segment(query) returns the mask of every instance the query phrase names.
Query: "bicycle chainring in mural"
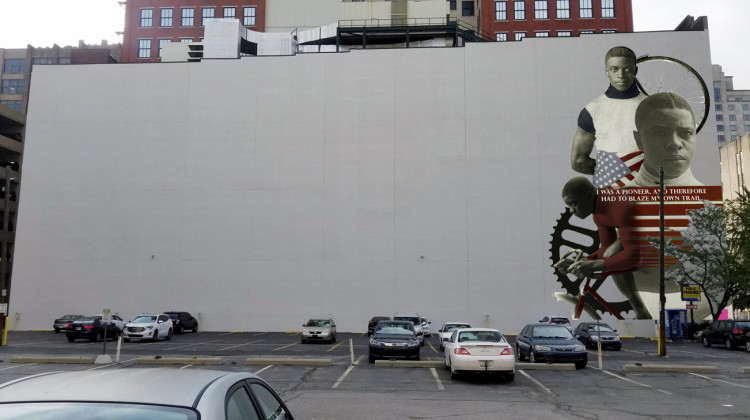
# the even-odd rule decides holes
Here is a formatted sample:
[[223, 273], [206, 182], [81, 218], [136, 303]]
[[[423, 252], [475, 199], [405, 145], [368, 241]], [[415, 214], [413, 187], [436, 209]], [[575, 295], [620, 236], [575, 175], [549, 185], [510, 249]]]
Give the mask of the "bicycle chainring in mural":
[[[567, 251], [578, 249], [589, 255], [597, 250], [600, 244], [598, 231], [569, 223], [573, 213], [564, 211], [553, 230], [550, 250], [553, 269], [558, 281], [562, 284], [562, 289], [571, 297], [580, 298], [582, 290], [582, 285], [585, 279], [561, 273], [553, 267]], [[596, 319], [600, 319], [592, 311], [603, 313], [611, 313], [606, 307], [586, 292], [586, 311]], [[632, 311], [632, 306], [628, 300], [617, 302], [607, 302], [614, 310], [620, 313]], [[565, 237], [566, 230], [575, 233], [567, 236], [578, 236], [582, 239], [590, 239], [590, 244], [580, 244]], [[596, 292], [608, 277], [595, 280], [591, 288]]]

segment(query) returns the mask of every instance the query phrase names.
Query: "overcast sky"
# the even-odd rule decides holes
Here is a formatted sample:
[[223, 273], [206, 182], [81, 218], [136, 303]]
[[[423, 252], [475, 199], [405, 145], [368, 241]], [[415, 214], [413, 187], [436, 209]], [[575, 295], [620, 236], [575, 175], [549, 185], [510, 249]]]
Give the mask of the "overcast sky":
[[[121, 42], [122, 38], [116, 33], [124, 28], [124, 7], [118, 4], [118, 0], [0, 0], [0, 48], [24, 48], [28, 44], [38, 47], [49, 47], [56, 43], [61, 46], [77, 45], [79, 40], [83, 40], [88, 44], [97, 44], [105, 39], [111, 43]], [[750, 15], [750, 0], [632, 0], [634, 27], [636, 31], [672, 30], [688, 15], [697, 16], [708, 16], [711, 43], [712, 63], [722, 65], [725, 74], [734, 76], [734, 89], [750, 89], [750, 60], [747, 56], [746, 42], [741, 46], [739, 41], [747, 38], [748, 19]]]

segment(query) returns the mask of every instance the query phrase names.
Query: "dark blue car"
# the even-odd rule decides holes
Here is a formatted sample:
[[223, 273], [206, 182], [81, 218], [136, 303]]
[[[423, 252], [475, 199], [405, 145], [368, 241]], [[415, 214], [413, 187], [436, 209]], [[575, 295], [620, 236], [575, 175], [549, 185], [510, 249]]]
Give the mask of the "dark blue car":
[[563, 362], [574, 363], [577, 369], [583, 368], [587, 365], [588, 354], [584, 344], [577, 340], [565, 326], [561, 325], [545, 323], [535, 323], [526, 325], [518, 335], [516, 346], [516, 353], [520, 361], [524, 361], [528, 357], [529, 363], [546, 362]]

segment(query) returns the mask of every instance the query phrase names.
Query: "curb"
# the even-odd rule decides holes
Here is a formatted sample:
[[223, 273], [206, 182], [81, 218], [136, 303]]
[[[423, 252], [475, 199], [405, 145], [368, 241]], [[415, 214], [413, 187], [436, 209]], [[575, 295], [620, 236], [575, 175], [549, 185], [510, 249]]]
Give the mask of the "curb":
[[281, 358], [248, 358], [244, 361], [246, 365], [285, 365], [308, 366], [331, 366], [333, 364], [331, 359], [303, 359]]
[[530, 363], [516, 362], [515, 366], [517, 370], [551, 370], [555, 371], [568, 370], [576, 370], [575, 364], [571, 363]]
[[155, 356], [151, 357], [140, 357], [136, 359], [136, 364], [161, 365], [171, 364], [186, 365], [218, 365], [222, 364], [222, 359], [217, 357], [166, 357]]
[[378, 359], [374, 361], [375, 366], [386, 367], [404, 367], [431, 368], [444, 367], [445, 363], [442, 361], [420, 361], [398, 360], [384, 360]]
[[624, 371], [629, 372], [675, 372], [698, 373], [716, 373], [718, 370], [716, 366], [707, 366], [685, 365], [640, 365], [631, 364], [627, 365], [624, 365]]
[[16, 356], [11, 358], [10, 363], [48, 363], [71, 364], [93, 364], [96, 359], [96, 356]]
[[739, 372], [742, 373], [746, 374], [750, 373], [750, 366], [744, 366], [739, 368]]

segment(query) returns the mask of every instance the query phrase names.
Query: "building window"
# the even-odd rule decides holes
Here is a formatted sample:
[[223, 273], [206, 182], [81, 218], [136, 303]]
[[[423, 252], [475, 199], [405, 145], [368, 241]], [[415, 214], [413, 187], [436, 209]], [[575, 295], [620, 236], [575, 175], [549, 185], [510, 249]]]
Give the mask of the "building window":
[[0, 104], [7, 106], [15, 110], [20, 112], [21, 110], [21, 101], [19, 100], [2, 100], [1, 102], [0, 100]]
[[23, 94], [24, 86], [24, 79], [4, 79], [2, 82], [2, 94]]
[[223, 17], [226, 18], [231, 19], [235, 19], [236, 17], [236, 7], [224, 7], [223, 10]]
[[53, 64], [53, 58], [49, 57], [36, 57], [32, 59], [32, 63], [35, 65], [48, 65]]
[[723, 135], [718, 135], [718, 140], [722, 142], [725, 141], [725, 136]]
[[732, 114], [730, 115], [729, 116], [729, 121], [736, 121], [736, 115]]
[[601, 3], [602, 11], [602, 15], [601, 13], [602, 18], [615, 18], [614, 0], [602, 0]]
[[750, 121], [750, 114], [743, 114], [743, 121]]
[[741, 106], [743, 111], [747, 111], [750, 110], [750, 105], [748, 104], [742, 104]]
[[729, 104], [728, 106], [728, 110], [731, 111], [735, 111], [735, 105], [733, 104]]
[[243, 7], [243, 25], [246, 26], [255, 26], [256, 22], [256, 7], [252, 6], [253, 7]]
[[507, 40], [507, 33], [496, 33], [496, 41], [501, 42], [506, 42]]
[[526, 19], [525, 14], [525, 2], [522, 0], [515, 0], [514, 3], [514, 19], [517, 20], [524, 20]]
[[731, 124], [730, 125], [730, 131], [737, 131], [736, 126], [737, 125]]
[[181, 12], [182, 13], [181, 18], [181, 26], [186, 27], [194, 26], [195, 9], [193, 8], [183, 8]]
[[721, 114], [716, 114], [716, 120], [719, 121], [723, 121], [723, 115]]
[[516, 32], [515, 31], [514, 36], [515, 41], [520, 41], [524, 38], [526, 37], [526, 32]]
[[724, 126], [723, 124], [719, 124], [718, 126], [717, 124], [717, 131], [722, 132], [724, 131]]
[[743, 125], [743, 130], [746, 132], [750, 132], [750, 125], [746, 124]]
[[548, 0], [535, 0], [534, 4], [535, 10], [535, 19], [548, 19]]
[[58, 63], [63, 65], [70, 64], [71, 64], [71, 58], [69, 57], [61, 57], [60, 59], [59, 57]]
[[733, 141], [737, 139], [737, 135], [732, 134], [731, 136], [730, 134], [730, 141]]
[[540, 37], [549, 37], [549, 31], [538, 31], [536, 32], [535, 33], [535, 37], [539, 38]]
[[139, 39], [138, 58], [150, 58], [151, 56], [151, 39]]
[[178, 40], [182, 43], [188, 43], [193, 42], [193, 39], [189, 37], [182, 37]]
[[582, 18], [593, 18], [593, 8], [592, 1], [594, 0], [579, 0], [579, 17]]
[[153, 9], [141, 9], [140, 12], [140, 27], [152, 27], [153, 25]]
[[173, 8], [162, 8], [160, 11], [160, 27], [172, 27], [173, 23]]
[[25, 69], [25, 59], [8, 59], [4, 61], [4, 68], [3, 72], [6, 73], [14, 73], [12, 74], [24, 73]]
[[605, 34], [616, 33], [616, 30], [602, 30], [602, 33]]
[[457, 4], [456, 0], [449, 0], [450, 8], [450, 10], [457, 10]]
[[462, 1], [462, 16], [474, 16], [474, 1], [472, 0], [470, 1]]
[[162, 52], [164, 45], [172, 41], [170, 40], [172, 39], [159, 39], [158, 44], [158, 57], [161, 58], [162, 56]]
[[715, 101], [720, 102], [722, 97], [721, 92], [721, 82], [719, 81], [714, 81], [713, 86], [714, 84], [714, 97]]
[[496, 13], [495, 20], [498, 21], [503, 21], [507, 20], [507, 5], [506, 1], [495, 1], [495, 15]]
[[570, 31], [557, 31], [557, 36], [560, 37], [568, 37], [572, 36], [572, 32]]
[[722, 104], [715, 104], [715, 111], [722, 111]]
[[212, 7], [207, 7], [202, 9], [202, 17], [201, 26], [205, 26], [205, 20], [207, 19], [214, 18], [215, 14], [215, 9]]
[[557, 19], [570, 19], [570, 0], [557, 0], [556, 5], [556, 13]]
[[578, 33], [581, 34], [593, 34], [595, 33], [594, 30], [582, 30]]

